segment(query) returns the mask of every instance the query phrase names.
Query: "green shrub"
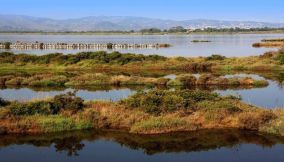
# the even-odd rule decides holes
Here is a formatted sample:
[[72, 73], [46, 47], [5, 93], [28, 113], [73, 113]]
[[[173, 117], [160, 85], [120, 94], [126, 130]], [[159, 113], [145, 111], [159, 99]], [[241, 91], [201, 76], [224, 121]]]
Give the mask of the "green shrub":
[[174, 112], [172, 111], [183, 110], [193, 108], [194, 103], [206, 100], [214, 100], [220, 97], [217, 94], [204, 91], [179, 90], [172, 91], [170, 90], [149, 90], [151, 91], [137, 93], [121, 101], [121, 103], [125, 105], [126, 107], [135, 108], [140, 108], [144, 111], [151, 114], [157, 115], [161, 113]]
[[42, 101], [40, 102], [25, 103], [21, 103], [15, 102], [13, 103], [8, 107], [13, 115], [20, 116], [24, 115], [26, 116], [38, 114], [47, 115], [54, 113], [52, 111], [52, 104], [49, 102]]
[[82, 103], [85, 101], [78, 97], [76, 97], [75, 93], [74, 93], [68, 92], [70, 93], [55, 96], [52, 102], [53, 102], [53, 109], [60, 111], [61, 109], [66, 110], [78, 111], [83, 109], [84, 108], [84, 104]]
[[206, 57], [206, 61], [210, 61], [213, 60], [211, 61], [216, 60], [223, 60], [227, 58], [224, 56], [213, 54], [215, 55], [212, 55], [208, 57]]
[[83, 101], [80, 97], [76, 97], [74, 93], [66, 93], [68, 94], [59, 95], [55, 96], [53, 100], [47, 101], [39, 101], [27, 103], [21, 103], [15, 102], [10, 104], [8, 107], [13, 115], [20, 116], [24, 115], [25, 116], [40, 114], [41, 115], [45, 115], [58, 114], [61, 110], [65, 110], [78, 111], [83, 109], [84, 107]]
[[178, 95], [170, 94], [172, 95], [168, 95], [164, 96], [162, 104], [162, 106], [164, 110], [164, 111], [169, 112], [170, 112], [180, 109], [184, 108], [184, 99], [180, 96], [176, 96]]
[[6, 106], [11, 102], [4, 100], [4, 99], [0, 97], [0, 107]]

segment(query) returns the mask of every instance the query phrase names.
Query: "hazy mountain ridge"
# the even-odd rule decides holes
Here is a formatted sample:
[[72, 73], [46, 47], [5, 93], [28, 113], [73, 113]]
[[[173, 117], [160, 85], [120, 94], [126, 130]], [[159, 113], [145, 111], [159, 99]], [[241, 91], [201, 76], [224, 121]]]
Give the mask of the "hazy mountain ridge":
[[212, 20], [200, 19], [179, 21], [173, 20], [168, 20], [158, 19], [139, 17], [117, 16], [96, 16], [73, 19], [59, 20], [44, 18], [40, 18], [27, 16], [13, 15], [0, 15], [0, 31], [102, 31], [121, 30], [125, 31], [134, 30], [138, 30], [146, 28], [153, 28], [168, 29], [172, 27], [178, 26], [182, 26], [186, 28], [204, 28], [208, 27], [221, 28], [240, 27], [241, 28], [258, 28], [265, 27], [280, 28], [284, 27], [284, 23], [268, 23], [264, 22], [244, 21], [226, 21]]

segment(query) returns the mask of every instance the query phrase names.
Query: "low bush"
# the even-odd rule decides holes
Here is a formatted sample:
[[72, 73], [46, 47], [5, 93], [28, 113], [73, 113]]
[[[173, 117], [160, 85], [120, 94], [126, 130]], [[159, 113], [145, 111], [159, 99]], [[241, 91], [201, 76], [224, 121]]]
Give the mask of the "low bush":
[[11, 102], [4, 100], [4, 99], [0, 97], [0, 107], [6, 106]]
[[84, 100], [79, 97], [76, 97], [76, 94], [71, 92], [68, 92], [70, 93], [55, 96], [53, 100], [53, 105], [54, 109], [62, 110], [60, 109], [67, 110], [78, 111], [83, 109], [84, 107], [84, 103], [83, 105]]
[[223, 60], [227, 58], [224, 56], [213, 54], [215, 55], [212, 55], [208, 57], [207, 56], [205, 60], [208, 61], [210, 61]]
[[174, 91], [168, 90], [149, 90], [151, 91], [143, 92], [138, 92], [138, 93], [123, 100], [120, 102], [123, 104], [127, 107], [136, 108], [140, 108], [147, 113], [157, 115], [161, 113], [174, 112], [172, 111], [182, 110], [186, 110], [194, 108], [194, 104], [201, 101], [208, 100], [214, 100], [220, 97], [217, 94], [204, 91], [179, 90]]
[[62, 110], [67, 110], [76, 112], [83, 109], [84, 107], [83, 101], [80, 97], [76, 97], [74, 93], [66, 93], [68, 94], [59, 95], [55, 96], [54, 99], [47, 101], [38, 101], [26, 103], [21, 103], [15, 102], [11, 103], [8, 107], [13, 115], [20, 116], [26, 116], [39, 114], [42, 115], [46, 115], [57, 114]]
[[20, 116], [25, 116], [38, 114], [47, 115], [52, 114], [52, 110], [53, 108], [51, 103], [50, 102], [40, 101], [42, 102], [38, 102], [24, 103], [26, 104], [15, 102], [10, 105], [9, 106], [10, 111], [13, 115]]

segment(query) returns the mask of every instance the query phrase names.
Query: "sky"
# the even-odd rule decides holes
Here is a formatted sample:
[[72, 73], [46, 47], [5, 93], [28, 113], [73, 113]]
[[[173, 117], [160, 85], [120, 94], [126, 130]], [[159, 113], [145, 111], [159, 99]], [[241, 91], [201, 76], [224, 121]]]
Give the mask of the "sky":
[[0, 14], [15, 15], [24, 15], [57, 19], [79, 18], [89, 16], [134, 16], [167, 19], [177, 20], [200, 19], [234, 20], [246, 20], [270, 22], [279, 22], [284, 23], [284, 16], [283, 12], [284, 4], [284, 0], [0, 0]]

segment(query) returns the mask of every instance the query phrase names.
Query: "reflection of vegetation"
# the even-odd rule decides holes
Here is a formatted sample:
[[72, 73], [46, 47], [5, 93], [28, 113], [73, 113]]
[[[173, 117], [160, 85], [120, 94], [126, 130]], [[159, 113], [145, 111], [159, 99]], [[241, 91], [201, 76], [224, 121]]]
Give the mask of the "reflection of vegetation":
[[58, 142], [56, 142], [55, 146], [53, 147], [55, 147], [57, 152], [59, 152], [66, 151], [68, 155], [69, 156], [73, 156], [73, 155], [77, 156], [79, 155], [78, 152], [79, 151], [83, 149], [85, 145], [82, 142], [81, 144], [81, 140], [75, 137], [71, 136], [72, 137], [65, 138], [61, 140], [58, 140]]
[[84, 151], [85, 144], [81, 141], [94, 142], [103, 139], [113, 141], [134, 150], [142, 149], [146, 154], [151, 155], [166, 152], [168, 153], [173, 152], [187, 152], [206, 151], [223, 147], [233, 148], [235, 146], [242, 144], [256, 144], [262, 147], [271, 147], [277, 144], [284, 144], [284, 139], [279, 137], [258, 134], [253, 132], [247, 132], [231, 129], [225, 130], [205, 130], [188, 133], [181, 133], [145, 136], [141, 135], [136, 135], [120, 132], [110, 132], [106, 131], [102, 132], [81, 132], [62, 133], [56, 134], [23, 136], [13, 135], [0, 136], [0, 148], [4, 148], [11, 145], [18, 145], [27, 144], [39, 147], [49, 147], [53, 144], [58, 152], [66, 152], [68, 156], [76, 155], [80, 155], [80, 152]]

